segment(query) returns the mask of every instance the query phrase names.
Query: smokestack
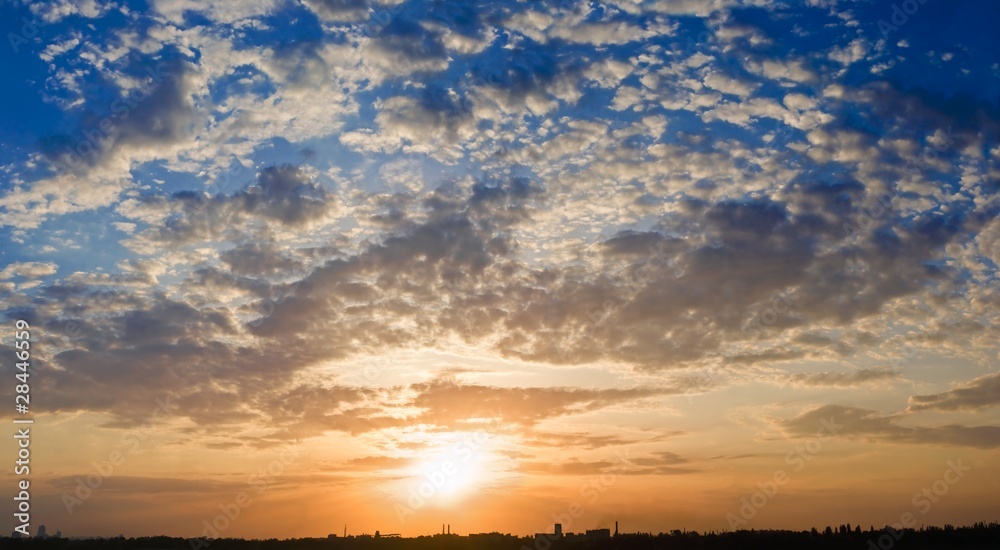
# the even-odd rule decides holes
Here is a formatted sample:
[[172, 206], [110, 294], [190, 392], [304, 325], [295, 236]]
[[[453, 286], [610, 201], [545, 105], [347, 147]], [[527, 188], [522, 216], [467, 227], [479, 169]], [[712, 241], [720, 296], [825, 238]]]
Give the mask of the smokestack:
[[617, 537], [619, 532], [618, 527], [618, 522], [616, 519], [615, 525], [615, 529], [614, 536], [616, 536]]
[[451, 535], [450, 534], [450, 524], [448, 524], [447, 527], [447, 534]]
[[445, 524], [442, 524], [442, 535], [446, 534], [445, 533]]

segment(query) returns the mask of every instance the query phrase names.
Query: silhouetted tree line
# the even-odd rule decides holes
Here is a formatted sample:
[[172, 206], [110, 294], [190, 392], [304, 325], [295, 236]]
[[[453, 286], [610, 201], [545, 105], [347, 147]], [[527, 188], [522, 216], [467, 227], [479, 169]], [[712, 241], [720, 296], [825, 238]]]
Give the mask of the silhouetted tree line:
[[[981, 522], [960, 528], [949, 525], [896, 530], [890, 527], [862, 529], [849, 524], [806, 531], [764, 530], [746, 530], [702, 533], [677, 530], [666, 533], [640, 533], [622, 534], [611, 539], [582, 542], [496, 534], [474, 536], [440, 535], [411, 538], [378, 538], [368, 537], [247, 540], [241, 539], [218, 539], [197, 541], [204, 550], [575, 550], [754, 550], [800, 550], [804, 548], [826, 550], [942, 550], [947, 549], [994, 550], [1000, 547], [1000, 522]], [[0, 547], [27, 550], [191, 550], [193, 545], [189, 539], [167, 537], [119, 538], [99, 539], [1, 539]]]

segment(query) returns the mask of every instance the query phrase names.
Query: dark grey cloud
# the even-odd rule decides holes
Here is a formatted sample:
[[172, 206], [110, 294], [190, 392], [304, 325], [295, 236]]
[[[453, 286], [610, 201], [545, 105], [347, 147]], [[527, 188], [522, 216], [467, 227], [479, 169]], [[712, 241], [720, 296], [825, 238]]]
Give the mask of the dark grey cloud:
[[229, 272], [238, 276], [270, 276], [291, 273], [304, 269], [304, 263], [299, 259], [291, 256], [285, 251], [272, 242], [248, 242], [220, 253], [220, 259], [226, 266]]
[[782, 426], [790, 435], [798, 437], [815, 437], [819, 429], [826, 428], [824, 434], [840, 437], [888, 443], [961, 446], [985, 449], [1000, 448], [1000, 426], [968, 426], [953, 424], [929, 427], [900, 425], [906, 414], [885, 414], [875, 410], [837, 405], [827, 405], [806, 412], [782, 422]]
[[136, 60], [136, 76], [142, 83], [138, 88], [119, 91], [119, 97], [101, 107], [90, 106], [90, 111], [81, 119], [77, 128], [71, 134], [48, 137], [41, 144], [42, 152], [58, 169], [85, 173], [92, 168], [102, 165], [126, 148], [136, 149], [162, 147], [181, 142], [193, 135], [194, 127], [200, 116], [193, 99], [195, 87], [190, 78], [196, 67], [175, 52], [169, 51], [160, 57]]
[[388, 70], [394, 73], [427, 72], [436, 72], [447, 66], [448, 56], [440, 31], [430, 30], [416, 21], [403, 16], [392, 17], [386, 25], [380, 28], [369, 46], [369, 54]]
[[299, 168], [288, 165], [268, 167], [259, 174], [257, 185], [249, 188], [239, 196], [243, 203], [244, 210], [251, 214], [255, 213], [265, 218], [275, 219], [287, 225], [297, 226], [328, 213], [331, 207], [327, 202], [327, 193], [323, 188], [311, 181]]
[[[166, 212], [168, 216], [161, 226], [148, 228], [131, 239], [132, 246], [155, 244], [174, 248], [201, 241], [226, 240], [239, 242], [249, 238], [254, 227], [271, 223], [290, 228], [301, 227], [335, 213], [336, 207], [325, 188], [311, 180], [300, 168], [289, 165], [267, 167], [258, 173], [255, 184], [234, 193], [209, 196], [201, 192], [184, 191], [175, 193], [167, 197], [155, 196], [143, 198], [145, 207]], [[253, 237], [260, 239], [263, 235], [256, 233]], [[241, 273], [237, 267], [233, 273]], [[225, 258], [232, 260], [231, 253]]]
[[820, 386], [851, 387], [877, 381], [893, 380], [901, 378], [901, 372], [885, 368], [865, 368], [847, 372], [796, 373], [790, 376], [788, 380], [795, 384], [809, 386]]
[[993, 407], [1000, 406], [1000, 373], [987, 375], [945, 392], [934, 394], [910, 396], [908, 409], [912, 411], [929, 410], [955, 411], [962, 410], [974, 411]]

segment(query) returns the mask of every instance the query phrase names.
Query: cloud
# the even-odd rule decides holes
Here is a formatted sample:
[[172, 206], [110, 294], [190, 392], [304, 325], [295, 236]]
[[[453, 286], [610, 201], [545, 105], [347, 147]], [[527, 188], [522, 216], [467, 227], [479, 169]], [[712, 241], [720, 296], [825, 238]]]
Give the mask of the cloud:
[[56, 0], [41, 4], [32, 3], [30, 6], [33, 13], [47, 23], [54, 23], [71, 16], [76, 16], [87, 19], [96, 19], [115, 7], [114, 2], [97, 0]]
[[[178, 247], [197, 242], [221, 238], [238, 241], [249, 235], [257, 224], [273, 225], [277, 227], [300, 228], [327, 217], [335, 212], [337, 204], [330, 200], [327, 191], [313, 181], [299, 168], [289, 165], [267, 167], [257, 174], [256, 184], [229, 195], [207, 196], [203, 193], [181, 191], [167, 197], [155, 196], [144, 198], [137, 208], [143, 210], [152, 226], [134, 235], [126, 244], [138, 250], [155, 250], [158, 246]], [[229, 265], [234, 266], [239, 263], [230, 253], [223, 256]], [[295, 262], [289, 262], [284, 267], [292, 267]], [[259, 249], [257, 254], [263, 254], [265, 250]]]
[[153, 7], [157, 13], [179, 27], [183, 26], [185, 22], [185, 16], [191, 12], [203, 15], [213, 22], [223, 24], [232, 24], [268, 14], [274, 12], [279, 4], [278, 0], [261, 0], [257, 2], [249, 3], [238, 0], [222, 0], [208, 4], [192, 3], [185, 0], [154, 0]]
[[238, 276], [270, 276], [288, 274], [304, 269], [304, 262], [287, 254], [277, 243], [264, 241], [245, 243], [220, 253], [218, 258], [229, 268], [229, 272]]
[[388, 73], [396, 76], [410, 74], [442, 71], [449, 66], [449, 58], [441, 32], [426, 28], [417, 22], [398, 15], [393, 18], [372, 37], [365, 47], [367, 61]]
[[197, 114], [192, 97], [195, 66], [179, 57], [167, 59], [149, 60], [142, 68], [141, 77], [145, 80], [140, 87], [120, 91], [121, 96], [109, 104], [103, 120], [80, 125], [75, 133], [67, 136], [54, 136], [47, 141], [47, 157], [65, 171], [87, 170], [104, 164], [111, 156], [124, 150], [163, 147], [180, 142], [191, 135]]
[[495, 418], [501, 422], [532, 426], [545, 419], [594, 411], [613, 406], [658, 396], [675, 394], [679, 390], [672, 388], [601, 389], [597, 390], [573, 388], [505, 388], [460, 384], [447, 380], [436, 380], [428, 383], [416, 384], [410, 388], [418, 394], [408, 405], [424, 410], [417, 417], [417, 421], [458, 428], [469, 418]]
[[753, 5], [764, 6], [768, 5], [769, 0], [656, 0], [650, 4], [650, 9], [656, 12], [674, 15], [696, 15], [702, 17], [706, 17], [720, 10], [731, 9], [746, 5]]
[[379, 127], [376, 132], [360, 130], [346, 133], [340, 136], [341, 143], [360, 151], [387, 153], [402, 150], [407, 153], [419, 153], [453, 162], [464, 155], [464, 145], [475, 136], [475, 123], [470, 102], [451, 92], [435, 87], [431, 87], [424, 90], [419, 98], [396, 96], [379, 101], [375, 107], [380, 111], [374, 120]]
[[677, 29], [676, 25], [650, 23], [644, 28], [620, 21], [608, 21], [597, 23], [580, 23], [572, 26], [556, 25], [551, 31], [551, 36], [575, 43], [585, 43], [599, 46], [609, 44], [619, 45], [646, 39], [653, 36], [671, 35]]
[[40, 157], [55, 173], [17, 188], [0, 198], [0, 223], [26, 229], [36, 227], [48, 217], [93, 209], [112, 204], [132, 181], [130, 171], [132, 161], [162, 158], [192, 135], [199, 114], [192, 97], [195, 78], [193, 65], [170, 52], [160, 57], [147, 60], [136, 69], [140, 75], [136, 87], [118, 90], [118, 97], [105, 105], [97, 106], [99, 117], [89, 117], [80, 121], [73, 133], [49, 135], [40, 143]]
[[943, 393], [914, 396], [909, 397], [908, 410], [913, 411], [929, 410], [956, 411], [964, 410], [973, 411], [980, 410], [1000, 405], [1000, 374], [994, 373], [979, 378]]
[[41, 279], [53, 275], [57, 272], [58, 268], [56, 264], [49, 262], [17, 262], [7, 265], [0, 273], [0, 280], [8, 280], [17, 277], [29, 280]]
[[750, 72], [775, 80], [802, 83], [812, 83], [818, 80], [817, 73], [811, 68], [806, 60], [797, 58], [783, 59], [775, 59], [764, 58], [760, 59], [748, 59], [744, 66]]
[[822, 426], [827, 426], [827, 435], [833, 428], [837, 437], [865, 440], [886, 443], [958, 446], [985, 449], [994, 449], [1000, 447], [1000, 426], [966, 426], [953, 424], [932, 427], [900, 425], [906, 415], [896, 414], [884, 414], [874, 410], [838, 405], [826, 405], [803, 413], [781, 423], [782, 427], [793, 437], [813, 437]]
[[381, 471], [388, 470], [394, 470], [409, 467], [415, 462], [411, 459], [403, 457], [379, 456], [366, 456], [358, 458], [352, 459], [345, 462], [344, 466], [349, 469], [356, 469], [362, 471], [368, 471], [377, 470]]
[[806, 386], [819, 386], [852, 387], [876, 381], [898, 379], [902, 375], [897, 371], [884, 368], [867, 368], [848, 372], [797, 373], [790, 376], [789, 380], [794, 384]]
[[845, 66], [850, 65], [860, 60], [865, 58], [869, 51], [871, 46], [866, 40], [862, 38], [851, 40], [851, 43], [841, 48], [833, 48], [829, 54], [829, 58], [840, 63]]
[[687, 465], [689, 461], [672, 452], [660, 451], [647, 456], [610, 460], [582, 461], [574, 457], [556, 464], [545, 462], [522, 461], [518, 463], [518, 471], [531, 474], [589, 476], [611, 473], [626, 475], [677, 475], [693, 473], [699, 471]]
[[760, 85], [757, 83], [747, 82], [733, 78], [716, 71], [713, 71], [706, 74], [704, 78], [704, 83], [709, 87], [724, 93], [734, 95], [745, 98], [751, 94]]
[[564, 448], [569, 447], [579, 447], [591, 450], [613, 446], [617, 447], [640, 442], [653, 442], [677, 435], [682, 435], [683, 432], [674, 431], [661, 433], [652, 437], [641, 439], [631, 439], [616, 435], [596, 435], [584, 432], [578, 433], [551, 433], [535, 431], [524, 438], [524, 443], [531, 446]]
[[303, 0], [305, 5], [316, 13], [321, 18], [328, 21], [341, 22], [357, 22], [365, 19], [368, 13], [369, 4], [368, 0]]

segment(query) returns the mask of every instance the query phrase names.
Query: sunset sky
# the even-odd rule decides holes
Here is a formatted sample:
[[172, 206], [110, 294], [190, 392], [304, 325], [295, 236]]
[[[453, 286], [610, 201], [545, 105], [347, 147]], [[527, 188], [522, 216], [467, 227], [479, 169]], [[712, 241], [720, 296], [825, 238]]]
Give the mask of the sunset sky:
[[[0, 297], [5, 421], [14, 419], [14, 321], [31, 324], [32, 524], [70, 535], [293, 537], [367, 533], [499, 532], [526, 533], [620, 527], [623, 532], [891, 525], [909, 512], [918, 525], [1000, 520], [1000, 218], [1000, 3], [986, 1], [744, 0], [239, 0], [3, 2], [0, 156]], [[2, 516], [12, 521], [16, 443], [3, 443]]]

